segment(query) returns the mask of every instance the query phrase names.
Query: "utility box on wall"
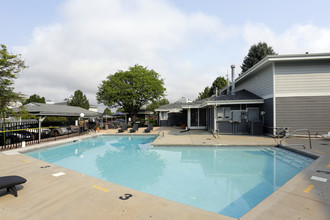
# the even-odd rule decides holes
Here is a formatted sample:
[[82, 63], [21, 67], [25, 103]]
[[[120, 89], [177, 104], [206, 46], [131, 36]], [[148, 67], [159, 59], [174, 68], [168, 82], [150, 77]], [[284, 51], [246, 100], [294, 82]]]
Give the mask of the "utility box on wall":
[[231, 121], [235, 123], [241, 123], [242, 115], [242, 111], [240, 110], [232, 110], [231, 113]]
[[248, 121], [252, 122], [256, 122], [260, 121], [259, 109], [257, 108], [248, 108], [247, 111], [247, 117]]

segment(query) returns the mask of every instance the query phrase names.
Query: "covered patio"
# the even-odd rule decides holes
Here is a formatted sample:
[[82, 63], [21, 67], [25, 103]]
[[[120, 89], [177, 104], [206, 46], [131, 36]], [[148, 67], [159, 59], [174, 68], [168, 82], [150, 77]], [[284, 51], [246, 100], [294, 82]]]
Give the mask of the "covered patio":
[[182, 109], [187, 111], [187, 127], [190, 129], [206, 129], [215, 133], [240, 134], [249, 133], [251, 127], [253, 123], [259, 122], [260, 126], [261, 126], [264, 113], [262, 110], [262, 105], [264, 101], [262, 98], [246, 90], [242, 90], [232, 94], [228, 94], [215, 96], [182, 105]]

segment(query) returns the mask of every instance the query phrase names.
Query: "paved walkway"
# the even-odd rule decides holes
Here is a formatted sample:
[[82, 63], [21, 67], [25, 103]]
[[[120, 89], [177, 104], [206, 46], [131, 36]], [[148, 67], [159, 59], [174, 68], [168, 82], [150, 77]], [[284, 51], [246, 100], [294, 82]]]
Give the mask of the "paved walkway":
[[[144, 129], [140, 128], [135, 134], [143, 135], [154, 134], [160, 136], [151, 144], [154, 146], [174, 145], [197, 146], [216, 146], [224, 145], [235, 146], [277, 146], [280, 140], [269, 137], [262, 136], [234, 135], [212, 135], [209, 131], [193, 130], [185, 131], [181, 129], [177, 128], [167, 127], [157, 127], [149, 133], [144, 133]], [[123, 135], [132, 134], [127, 131], [122, 133], [118, 133], [116, 129], [110, 129], [108, 130], [102, 130], [101, 133], [110, 134], [115, 134]]]
[[[225, 219], [234, 219], [228, 217], [164, 199], [101, 180], [21, 154], [16, 151], [0, 153], [0, 175], [21, 175], [29, 181], [19, 188], [17, 199], [11, 194], [7, 194], [5, 189], [0, 190], [0, 219]], [[293, 146], [292, 148], [308, 154], [319, 156], [316, 161], [246, 214], [241, 219], [245, 220], [256, 219], [313, 219], [326, 220], [330, 219], [330, 187], [329, 183], [330, 161], [330, 140], [312, 139], [312, 149], [308, 149], [308, 140], [299, 138], [291, 138], [284, 141], [285, 145], [296, 143], [304, 143], [307, 149], [303, 150], [302, 146]], [[267, 137], [241, 136], [229, 135], [214, 136], [208, 132], [200, 131], [190, 131], [180, 133], [181, 129], [171, 128], [156, 128], [150, 133], [160, 135], [152, 144], [156, 147], [160, 145], [223, 146], [229, 145], [244, 146], [250, 145], [265, 146], [274, 146], [280, 143], [278, 139]], [[126, 201], [118, 199], [126, 194], [134, 195]], [[109, 134], [116, 134], [117, 130], [112, 129], [101, 132]], [[312, 176], [328, 180], [325, 182], [311, 179]], [[66, 174], [55, 178], [53, 174], [62, 172]], [[143, 128], [134, 134], [143, 135]], [[49, 164], [49, 168], [40, 168]], [[66, 140], [73, 141], [80, 137]], [[43, 146], [37, 144], [38, 148]]]

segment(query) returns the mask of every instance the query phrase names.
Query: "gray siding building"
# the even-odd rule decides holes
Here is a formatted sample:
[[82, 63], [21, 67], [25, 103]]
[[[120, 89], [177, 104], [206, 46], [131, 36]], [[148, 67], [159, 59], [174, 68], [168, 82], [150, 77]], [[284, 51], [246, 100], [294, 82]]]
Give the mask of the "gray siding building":
[[[297, 129], [308, 129], [314, 134], [320, 134], [330, 132], [330, 53], [317, 54], [279, 55], [267, 56], [262, 60], [246, 72], [241, 74], [235, 80], [233, 75], [231, 88], [224, 88], [219, 95], [189, 103], [182, 104], [182, 112], [186, 110], [187, 124], [188, 128], [193, 129], [206, 129], [213, 132], [226, 133], [243, 133], [258, 134], [263, 133], [277, 135], [280, 130], [286, 130], [293, 131]], [[230, 93], [226, 94], [228, 90]]]
[[268, 56], [261, 61], [245, 73], [239, 76], [236, 80], [236, 86], [237, 90], [242, 89], [248, 90], [258, 95], [264, 99], [264, 103], [261, 109], [265, 112], [264, 123], [265, 132], [276, 134], [277, 129], [282, 128], [287, 128], [291, 131], [298, 129], [305, 128], [310, 129], [312, 133], [316, 134], [327, 133], [330, 129], [330, 53], [323, 54], [282, 55]]

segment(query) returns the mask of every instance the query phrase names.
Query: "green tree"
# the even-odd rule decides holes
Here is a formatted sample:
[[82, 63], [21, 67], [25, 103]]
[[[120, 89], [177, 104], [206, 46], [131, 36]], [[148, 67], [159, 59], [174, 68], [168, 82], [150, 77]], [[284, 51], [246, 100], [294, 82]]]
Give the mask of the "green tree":
[[32, 102], [41, 103], [46, 103], [45, 97], [40, 97], [39, 95], [35, 94], [33, 95], [32, 95], [27, 99], [25, 100], [24, 105]]
[[221, 77], [217, 77], [212, 84], [211, 89], [210, 87], [211, 97], [214, 93], [215, 94], [216, 87], [219, 91], [220, 90], [225, 87], [226, 87], [227, 83], [227, 81], [224, 77], [220, 76]]
[[81, 90], [76, 90], [74, 93], [73, 97], [72, 95], [71, 97], [67, 102], [68, 105], [73, 106], [77, 106], [87, 109], [89, 109], [90, 105], [88, 100], [86, 96], [86, 94], [85, 96]]
[[154, 113], [154, 109], [155, 109], [163, 105], [169, 104], [169, 101], [165, 98], [162, 99], [154, 101], [150, 104], [146, 106], [146, 109], [149, 111], [153, 111]]
[[109, 75], [106, 80], [102, 81], [102, 83], [99, 87], [97, 94], [97, 100], [98, 102], [110, 107], [120, 107], [124, 109], [124, 111], [132, 115], [135, 122], [137, 113], [141, 107], [149, 102], [152, 102], [164, 96], [165, 91], [163, 79], [159, 79], [160, 75], [153, 70], [149, 70], [145, 67], [136, 64], [135, 66], [131, 67], [126, 71], [119, 70], [114, 74]]
[[204, 91], [200, 92], [199, 95], [197, 99], [199, 100], [207, 98], [211, 96], [210, 87], [208, 86], [207, 85], [204, 89]]
[[30, 114], [24, 107], [20, 109], [17, 113], [13, 113], [13, 116], [17, 118], [26, 119], [37, 119], [37, 116]]
[[120, 112], [124, 113], [125, 111], [122, 107], [118, 107], [120, 108], [117, 108], [115, 112]]
[[112, 114], [111, 110], [107, 107], [106, 107], [103, 113], [103, 115], [111, 115]]
[[203, 99], [210, 97], [216, 93], [216, 89], [220, 90], [225, 87], [226, 87], [227, 83], [227, 81], [224, 77], [220, 76], [221, 77], [217, 77], [213, 82], [211, 87], [208, 87], [208, 86], [204, 88], [204, 91], [199, 93], [198, 100]]
[[14, 88], [12, 86], [14, 82], [14, 79], [18, 78], [17, 77], [19, 72], [26, 68], [25, 61], [21, 59], [21, 55], [20, 54], [16, 55], [12, 54], [7, 51], [7, 47], [5, 45], [1, 44], [0, 53], [0, 112], [2, 117], [6, 111], [9, 111], [8, 106], [10, 102], [14, 102], [20, 100], [21, 98], [19, 94], [14, 92]]
[[268, 46], [267, 43], [263, 42], [260, 42], [256, 45], [252, 45], [248, 52], [247, 56], [244, 57], [243, 64], [241, 65], [242, 73], [246, 72], [249, 69], [256, 64], [261, 60], [268, 55], [277, 55], [271, 46]]

